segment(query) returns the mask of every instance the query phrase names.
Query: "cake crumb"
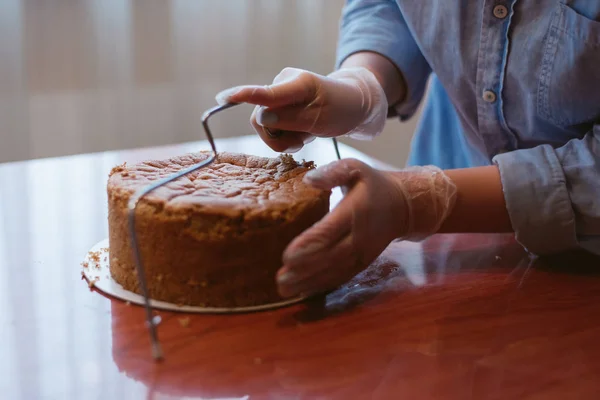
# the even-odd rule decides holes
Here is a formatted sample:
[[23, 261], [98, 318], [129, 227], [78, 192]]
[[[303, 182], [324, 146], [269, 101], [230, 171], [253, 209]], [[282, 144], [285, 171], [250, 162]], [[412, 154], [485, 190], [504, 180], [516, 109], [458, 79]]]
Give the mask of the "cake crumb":
[[126, 168], [126, 162], [123, 163], [123, 164], [113, 167], [109, 173], [109, 177], [116, 173], [124, 171]]
[[292, 155], [285, 153], [280, 155], [280, 160], [281, 158], [282, 163], [285, 167], [289, 167], [293, 168], [298, 166], [298, 164], [294, 159]]
[[313, 161], [309, 161], [307, 162], [304, 158], [302, 161], [302, 165], [306, 168], [310, 170], [315, 169], [316, 167], [315, 163]]
[[186, 318], [179, 318], [179, 322], [181, 326], [185, 328], [189, 327], [190, 322], [190, 318], [188, 317], [184, 317]]
[[83, 268], [87, 269], [89, 267], [89, 263], [86, 261], [85, 261], [80, 264], [84, 267]]
[[162, 274], [158, 274], [156, 278], [157, 281], [160, 282], [162, 281], [163, 277], [163, 275]]
[[89, 253], [89, 259], [93, 262], [97, 263], [100, 262], [100, 257], [101, 251], [95, 251]]
[[200, 283], [201, 287], [207, 287], [207, 282], [205, 281], [203, 281]]
[[258, 365], [262, 364], [262, 359], [260, 357], [256, 357], [255, 359], [254, 357], [254, 364]]

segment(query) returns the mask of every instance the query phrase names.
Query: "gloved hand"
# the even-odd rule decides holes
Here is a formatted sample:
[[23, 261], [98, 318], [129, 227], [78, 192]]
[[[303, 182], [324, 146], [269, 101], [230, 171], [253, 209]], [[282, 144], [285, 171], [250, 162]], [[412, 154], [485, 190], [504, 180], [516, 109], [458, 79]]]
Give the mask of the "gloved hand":
[[[216, 97], [218, 103], [247, 103], [256, 105], [251, 118], [251, 124], [266, 144], [274, 150], [280, 152], [296, 152], [316, 137], [334, 137], [344, 135], [359, 139], [368, 139], [380, 133], [383, 129], [387, 115], [388, 106], [385, 92], [374, 75], [365, 68], [340, 69], [326, 76], [294, 68], [285, 68], [275, 78], [272, 85], [262, 86], [241, 86], [228, 89], [219, 93]], [[265, 132], [265, 128], [275, 131], [281, 131], [279, 137], [273, 139]]]
[[415, 167], [396, 172], [376, 170], [357, 160], [344, 159], [316, 169], [305, 174], [305, 181], [315, 187], [328, 190], [340, 186], [345, 192], [345, 196], [337, 206], [319, 222], [307, 230], [290, 243], [283, 255], [283, 267], [278, 271], [277, 278], [280, 295], [287, 297], [320, 293], [333, 289], [346, 282], [373, 262], [386, 247], [395, 239], [415, 241], [423, 239], [437, 232], [453, 208], [457, 192], [455, 184], [437, 167]]

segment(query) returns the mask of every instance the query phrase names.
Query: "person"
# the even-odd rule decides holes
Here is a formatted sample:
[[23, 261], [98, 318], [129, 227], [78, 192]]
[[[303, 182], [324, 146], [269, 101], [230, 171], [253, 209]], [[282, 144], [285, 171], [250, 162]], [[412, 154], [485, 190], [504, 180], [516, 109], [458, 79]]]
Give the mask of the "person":
[[[305, 176], [306, 181], [318, 188], [344, 187], [344, 198], [333, 211], [290, 243], [283, 256], [283, 265], [277, 276], [280, 293], [285, 296], [321, 293], [335, 288], [369, 265], [393, 240], [420, 240], [439, 232], [514, 232], [517, 241], [533, 255], [544, 255], [580, 247], [598, 253], [600, 233], [600, 2], [583, 0], [498, 1], [468, 0], [459, 2], [391, 0], [347, 0], [343, 7], [334, 73], [325, 76], [294, 68], [283, 69], [268, 86], [244, 85], [227, 89], [217, 95], [218, 102], [242, 102], [256, 105], [250, 121], [264, 142], [276, 151], [294, 152], [316, 137], [346, 136], [361, 139], [377, 137], [388, 118], [411, 119], [428, 90], [426, 103], [413, 141], [407, 167], [399, 171], [379, 171], [351, 158], [317, 168]], [[280, 132], [275, 139], [268, 133]]]

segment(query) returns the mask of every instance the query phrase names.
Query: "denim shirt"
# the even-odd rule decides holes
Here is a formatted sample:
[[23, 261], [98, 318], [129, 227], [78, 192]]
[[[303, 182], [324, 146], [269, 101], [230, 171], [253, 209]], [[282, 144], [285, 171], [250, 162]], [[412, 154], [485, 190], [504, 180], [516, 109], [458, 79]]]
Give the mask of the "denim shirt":
[[412, 117], [422, 100], [429, 79], [429, 90], [421, 119], [413, 140], [409, 161], [411, 165], [433, 164], [446, 169], [497, 164], [499, 168], [508, 212], [518, 241], [533, 254], [545, 254], [581, 247], [600, 254], [600, 0], [473, 0], [451, 1], [429, 0], [347, 0], [341, 19], [337, 66], [352, 53], [365, 50], [380, 53], [395, 63], [405, 78], [409, 95], [401, 104], [392, 105], [390, 114], [403, 120]]

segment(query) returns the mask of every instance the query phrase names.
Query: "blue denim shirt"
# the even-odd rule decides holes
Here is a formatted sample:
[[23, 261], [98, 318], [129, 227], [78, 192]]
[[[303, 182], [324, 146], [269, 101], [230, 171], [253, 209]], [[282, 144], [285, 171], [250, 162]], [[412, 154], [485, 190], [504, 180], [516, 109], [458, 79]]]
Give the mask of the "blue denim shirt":
[[498, 164], [508, 211], [519, 242], [532, 253], [547, 254], [581, 246], [600, 254], [600, 0], [473, 0], [451, 1], [429, 0], [347, 0], [341, 20], [337, 64], [353, 53], [364, 50], [378, 52], [393, 61], [402, 72], [408, 87], [408, 97], [400, 104], [392, 105], [390, 114], [405, 120], [414, 114], [424, 95], [430, 77], [430, 91], [412, 144], [409, 165], [433, 164], [445, 169]]

